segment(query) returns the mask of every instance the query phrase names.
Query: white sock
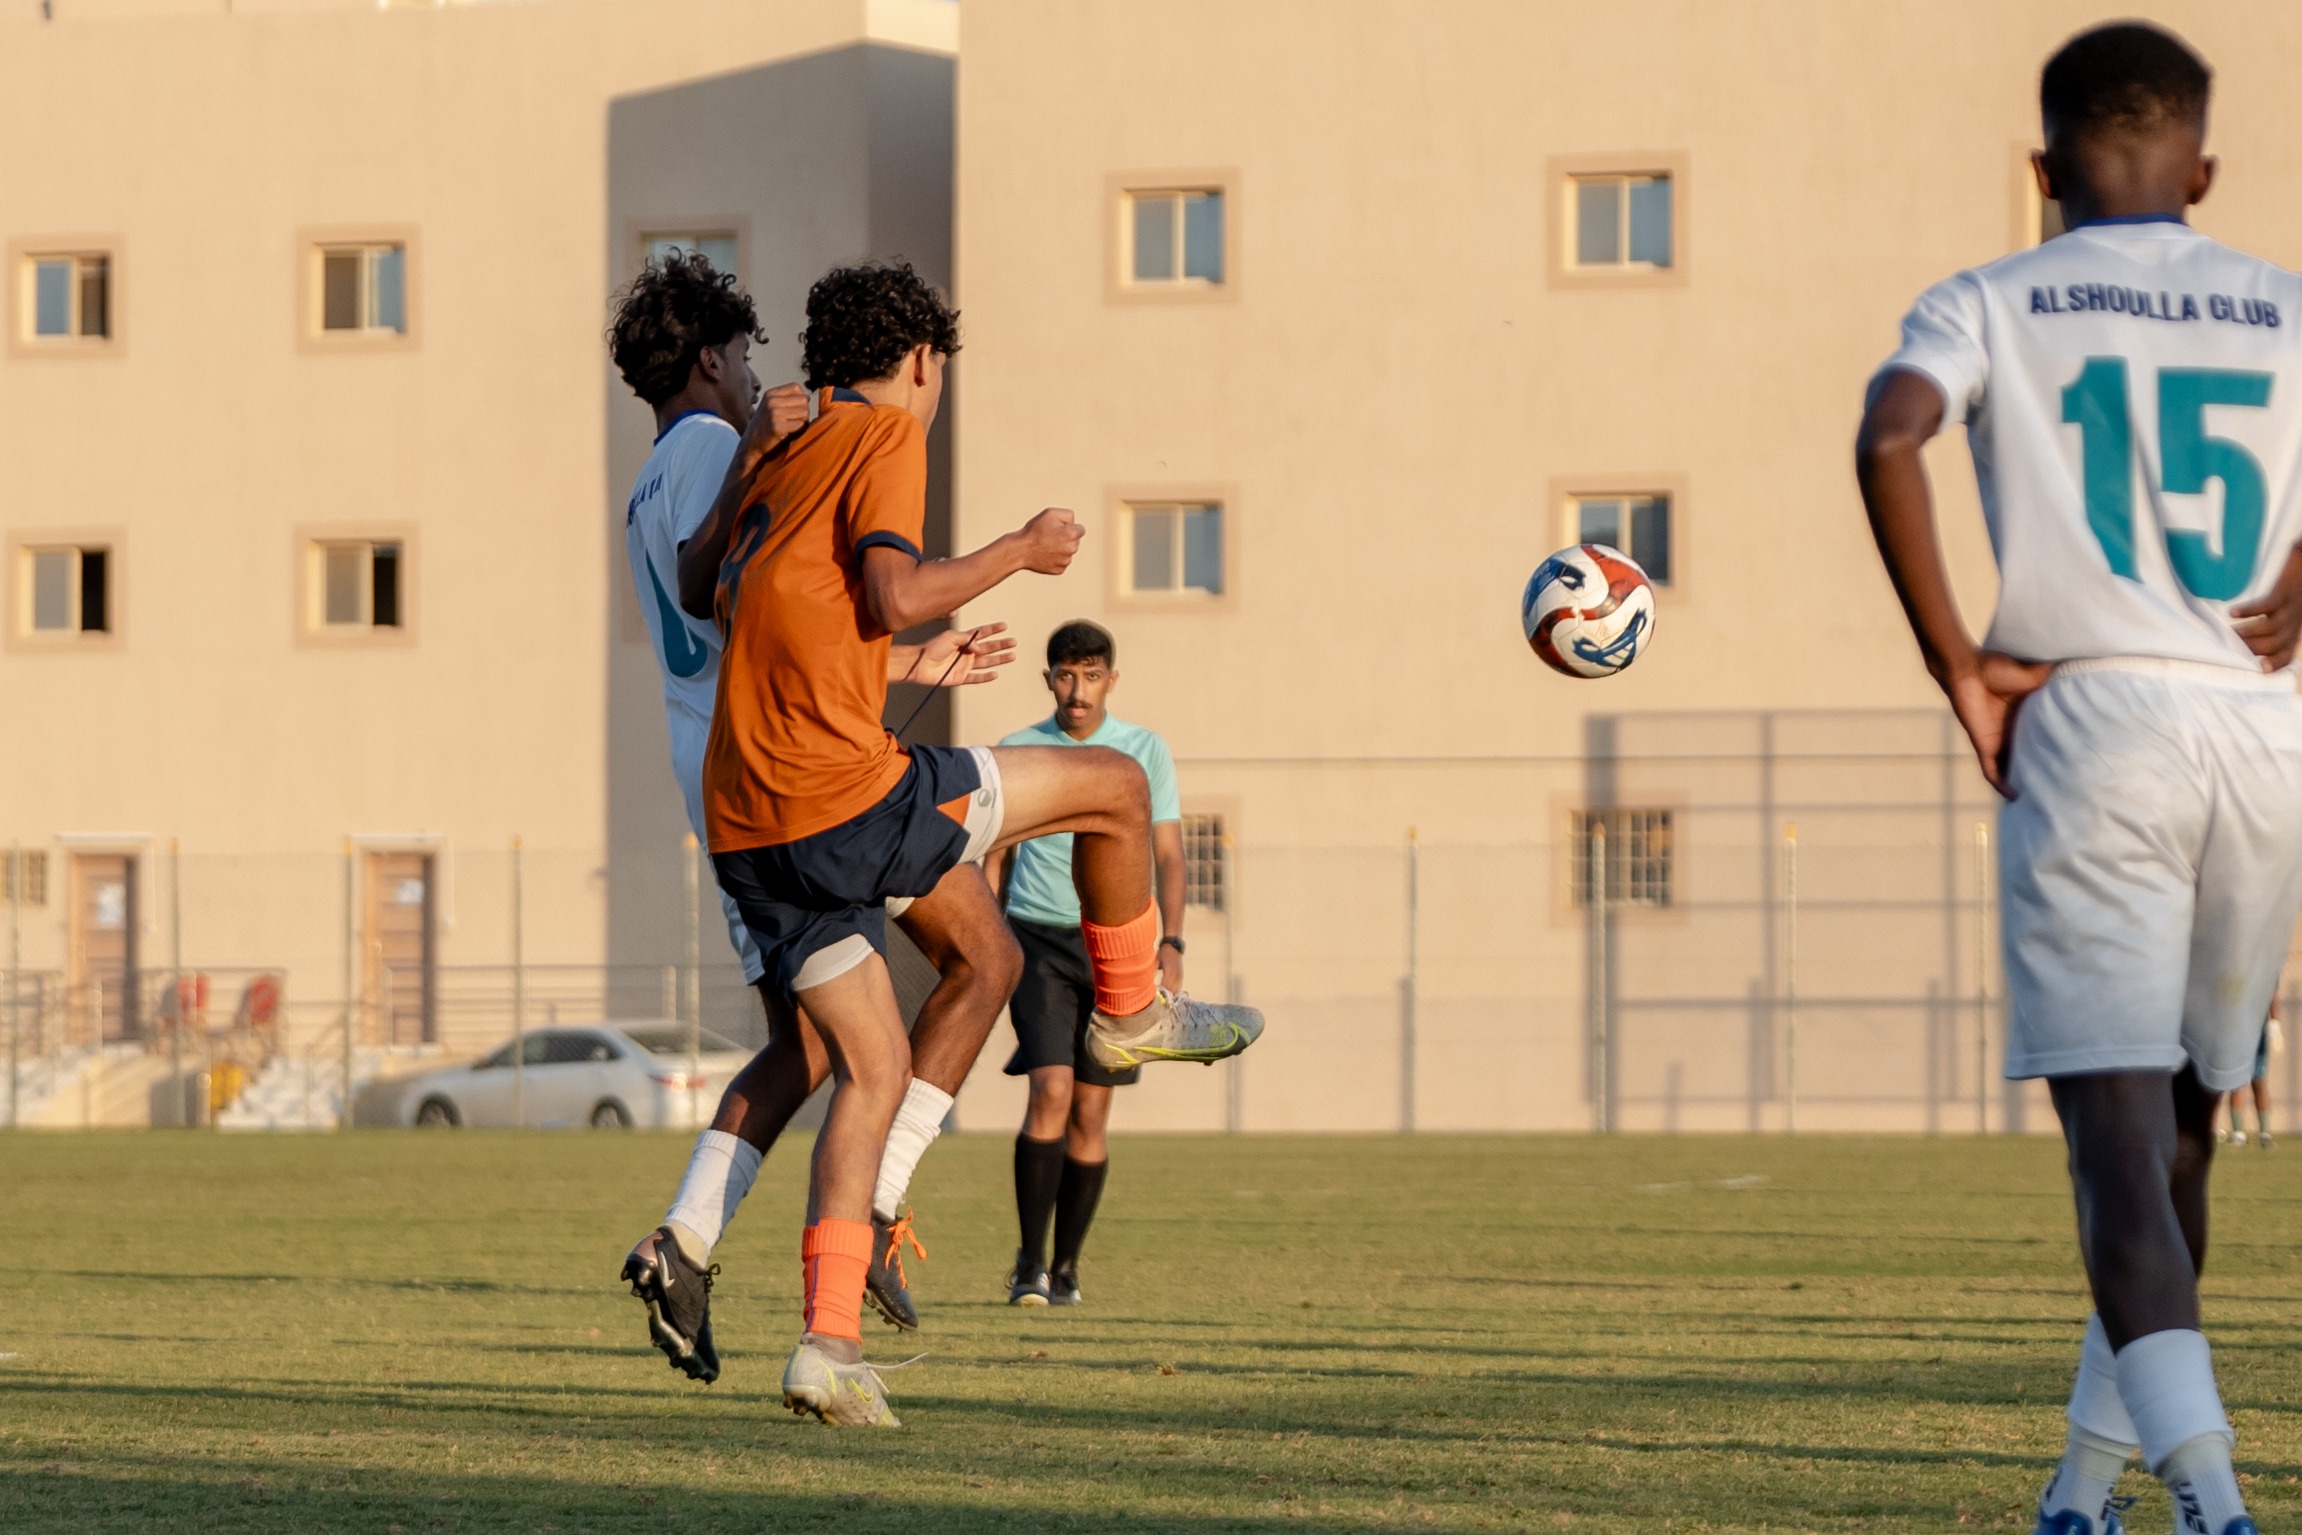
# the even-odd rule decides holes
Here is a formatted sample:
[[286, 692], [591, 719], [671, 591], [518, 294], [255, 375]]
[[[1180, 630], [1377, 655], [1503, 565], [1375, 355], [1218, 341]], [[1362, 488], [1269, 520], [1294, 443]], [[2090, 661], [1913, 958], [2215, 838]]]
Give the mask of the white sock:
[[2212, 1370], [2210, 1350], [2203, 1333], [2189, 1329], [2170, 1329], [2136, 1338], [2116, 1353], [2116, 1371], [2120, 1397], [2136, 1430], [2136, 1438], [2146, 1462], [2163, 1480], [2167, 1461], [2177, 1448], [2203, 1436], [2218, 1435], [2228, 1444], [2234, 1436], [2222, 1408]]
[[677, 1194], [665, 1220], [688, 1257], [699, 1265], [705, 1261], [756, 1179], [764, 1154], [735, 1135], [708, 1129], [700, 1135]]
[[884, 1221], [895, 1220], [919, 1160], [938, 1135], [954, 1101], [953, 1096], [923, 1080], [914, 1077], [887, 1136], [873, 1201], [873, 1214]]
[[2134, 1454], [2137, 1442], [2132, 1422], [2118, 1393], [2117, 1361], [2098, 1315], [2090, 1314], [2084, 1334], [2080, 1361], [2067, 1411], [2070, 1427], [2064, 1456], [2041, 1499], [2041, 1512], [2051, 1514], [2069, 1510], [2082, 1514], [2100, 1530], [2107, 1522], [2106, 1511], [2109, 1498], [2128, 1458]]
[[2178, 1446], [2165, 1462], [2161, 1472], [2174, 1506], [2181, 1535], [2223, 1535], [2231, 1522], [2245, 1516], [2245, 1509], [2232, 1464], [2232, 1441], [2224, 1435], [2206, 1434]]

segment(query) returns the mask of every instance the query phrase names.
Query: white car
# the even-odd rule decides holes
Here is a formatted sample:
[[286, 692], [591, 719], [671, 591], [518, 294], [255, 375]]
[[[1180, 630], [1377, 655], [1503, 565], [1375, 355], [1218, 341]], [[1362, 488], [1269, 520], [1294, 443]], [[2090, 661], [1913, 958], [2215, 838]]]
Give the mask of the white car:
[[526, 1034], [516, 1089], [512, 1042], [474, 1062], [411, 1079], [400, 1098], [402, 1123], [429, 1128], [514, 1126], [516, 1097], [523, 1101], [519, 1121], [530, 1127], [687, 1128], [710, 1121], [726, 1083], [750, 1060], [752, 1052], [708, 1030], [701, 1033], [697, 1076], [689, 1081], [688, 1026], [673, 1022], [633, 1022], [547, 1028]]

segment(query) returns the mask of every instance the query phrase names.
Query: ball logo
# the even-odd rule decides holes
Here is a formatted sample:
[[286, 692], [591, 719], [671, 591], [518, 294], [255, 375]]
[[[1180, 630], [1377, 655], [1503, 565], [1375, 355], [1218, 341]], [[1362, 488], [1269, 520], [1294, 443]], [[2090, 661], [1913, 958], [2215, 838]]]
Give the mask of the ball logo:
[[1627, 668], [1642, 652], [1654, 632], [1653, 590], [1641, 567], [1620, 551], [1603, 545], [1585, 544], [1563, 550], [1542, 562], [1529, 581], [1522, 602], [1523, 629], [1532, 649], [1547, 665], [1565, 675], [1586, 678], [1610, 676]]

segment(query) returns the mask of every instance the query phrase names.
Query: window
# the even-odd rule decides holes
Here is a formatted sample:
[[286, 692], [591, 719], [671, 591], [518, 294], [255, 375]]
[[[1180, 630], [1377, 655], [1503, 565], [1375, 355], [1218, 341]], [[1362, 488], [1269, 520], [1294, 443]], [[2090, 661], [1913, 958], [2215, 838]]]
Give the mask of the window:
[[34, 637], [61, 639], [77, 636], [109, 634], [113, 629], [115, 603], [112, 599], [113, 558], [106, 545], [58, 546], [26, 545], [19, 550], [19, 623], [23, 633]]
[[706, 258], [718, 273], [736, 274], [739, 249], [737, 235], [732, 232], [699, 232], [655, 233], [644, 237], [644, 257], [649, 263], [658, 262], [677, 252], [699, 254]]
[[112, 335], [112, 265], [110, 256], [102, 253], [35, 253], [23, 257], [21, 279], [23, 290], [19, 305], [24, 340], [43, 345], [106, 340]]
[[1666, 493], [1632, 495], [1580, 496], [1573, 498], [1572, 515], [1575, 542], [1604, 544], [1623, 551], [1642, 567], [1657, 587], [1671, 584], [1671, 499]]
[[1142, 503], [1127, 506], [1128, 535], [1124, 547], [1126, 573], [1122, 588], [1128, 594], [1220, 596], [1225, 590], [1226, 553], [1223, 506], [1209, 503]]
[[343, 632], [378, 629], [395, 630], [403, 626], [404, 545], [396, 541], [342, 540], [314, 542], [311, 553], [317, 579], [309, 583], [316, 600], [310, 622], [314, 628]]
[[1587, 908], [1596, 894], [1593, 831], [1603, 823], [1606, 833], [1606, 898], [1608, 905], [1667, 908], [1673, 904], [1673, 811], [1666, 809], [1614, 809], [1601, 812], [1577, 811], [1572, 817], [1572, 881], [1574, 905]]
[[1222, 285], [1226, 279], [1225, 192], [1219, 188], [1129, 190], [1124, 194], [1123, 269], [1130, 287], [1173, 288]]
[[1227, 892], [1227, 851], [1223, 818], [1218, 814], [1186, 814], [1182, 817], [1181, 826], [1186, 872], [1186, 904], [1220, 912], [1225, 909]]
[[13, 903], [28, 906], [44, 906], [47, 898], [47, 853], [43, 851], [0, 849], [0, 904]]
[[1673, 178], [1668, 173], [1569, 175], [1570, 264], [1577, 269], [1670, 269], [1674, 263]]
[[364, 244], [322, 245], [314, 248], [319, 277], [317, 327], [327, 335], [405, 335], [408, 330], [407, 277], [407, 250], [402, 242]]

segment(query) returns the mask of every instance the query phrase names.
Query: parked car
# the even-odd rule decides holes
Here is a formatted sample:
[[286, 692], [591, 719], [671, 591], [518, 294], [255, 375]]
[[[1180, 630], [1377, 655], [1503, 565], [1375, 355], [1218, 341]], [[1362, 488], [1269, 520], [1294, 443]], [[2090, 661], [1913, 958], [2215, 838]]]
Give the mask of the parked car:
[[634, 1022], [546, 1028], [525, 1034], [520, 1071], [514, 1072], [512, 1042], [481, 1059], [414, 1079], [401, 1095], [404, 1123], [422, 1128], [509, 1127], [515, 1124], [515, 1098], [523, 1101], [518, 1120], [531, 1127], [684, 1128], [707, 1123], [728, 1080], [750, 1060], [750, 1051], [708, 1030], [701, 1034], [696, 1078], [690, 1082], [687, 1026], [668, 1022]]

